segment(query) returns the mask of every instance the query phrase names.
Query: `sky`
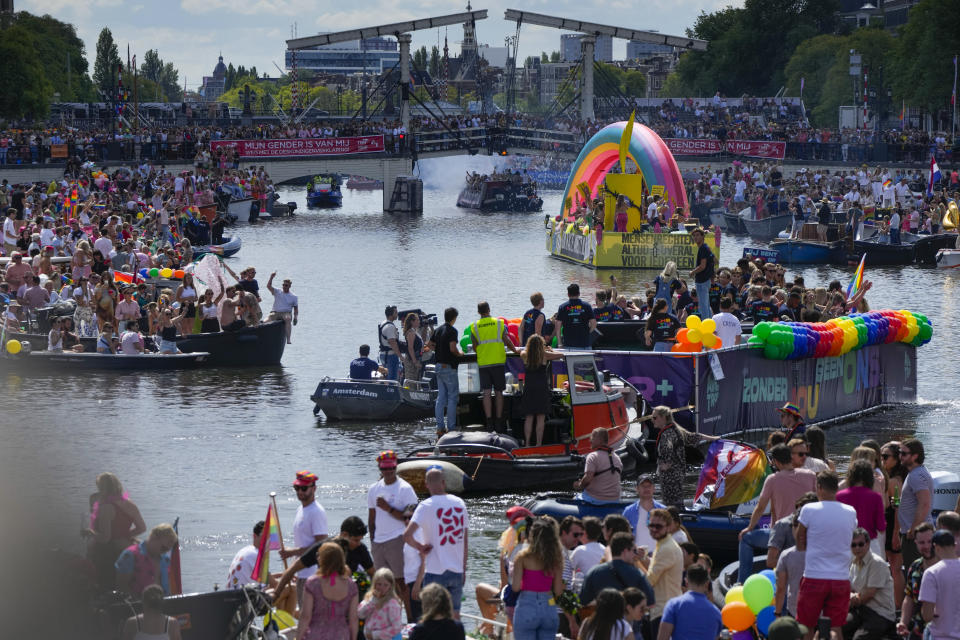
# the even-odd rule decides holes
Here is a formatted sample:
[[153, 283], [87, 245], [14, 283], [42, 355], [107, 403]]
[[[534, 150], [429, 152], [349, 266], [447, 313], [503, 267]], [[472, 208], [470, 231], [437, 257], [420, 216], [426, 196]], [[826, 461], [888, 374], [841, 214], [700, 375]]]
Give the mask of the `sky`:
[[[189, 89], [194, 90], [213, 69], [221, 52], [226, 62], [278, 76], [274, 63], [283, 67], [285, 44], [295, 25], [298, 36], [393, 23], [409, 19], [446, 15], [465, 11], [465, 4], [443, 0], [358, 0], [347, 4], [319, 0], [15, 0], [15, 10], [48, 15], [75, 25], [85, 44], [91, 74], [97, 39], [102, 27], [110, 27], [122, 59], [126, 60], [127, 44], [140, 61], [147, 49], [157, 49], [163, 61], [173, 62]], [[563, 17], [682, 36], [702, 11], [711, 12], [729, 5], [742, 6], [742, 0], [613, 0], [589, 3], [573, 0], [508, 0], [492, 1], [476, 0], [472, 9], [488, 9], [488, 18], [477, 23], [478, 42], [492, 46], [503, 46], [505, 37], [514, 35], [516, 24], [502, 19], [506, 7]], [[524, 25], [519, 38], [519, 58], [560, 49], [560, 30]], [[413, 47], [442, 45], [444, 28], [413, 33]], [[458, 54], [463, 31], [460, 25], [445, 28], [452, 56]], [[625, 41], [614, 41], [614, 58], [624, 58]]]

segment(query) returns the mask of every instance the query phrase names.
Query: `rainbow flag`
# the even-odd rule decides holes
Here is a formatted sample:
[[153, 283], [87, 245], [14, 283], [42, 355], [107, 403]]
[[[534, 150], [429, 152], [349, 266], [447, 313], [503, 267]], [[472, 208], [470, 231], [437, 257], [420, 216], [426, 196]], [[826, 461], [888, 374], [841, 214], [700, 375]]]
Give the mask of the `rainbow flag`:
[[889, 188], [892, 184], [892, 180], [890, 179], [888, 179], [884, 181], [882, 186], [885, 189]]
[[851, 282], [848, 286], [846, 293], [846, 298], [849, 300], [851, 296], [856, 294], [862, 285], [866, 254], [864, 253], [857, 269]]
[[765, 452], [755, 447], [736, 441], [722, 439], [713, 442], [708, 451], [700, 476], [694, 502], [705, 508], [715, 508], [743, 503], [755, 498], [760, 492], [769, 470], [769, 465]]
[[271, 550], [277, 550], [281, 548], [281, 544], [279, 532], [279, 524], [272, 504], [268, 506], [268, 512], [264, 522], [264, 529], [261, 535], [257, 558], [255, 564], [251, 577], [254, 581], [263, 584], [269, 583], [269, 556]]

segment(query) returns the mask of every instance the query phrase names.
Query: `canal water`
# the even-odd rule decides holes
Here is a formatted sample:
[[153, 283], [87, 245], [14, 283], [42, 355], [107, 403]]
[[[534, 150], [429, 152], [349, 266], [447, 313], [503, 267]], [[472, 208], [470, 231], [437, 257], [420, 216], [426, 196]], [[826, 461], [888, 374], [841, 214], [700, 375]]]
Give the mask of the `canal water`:
[[[243, 249], [230, 261], [235, 271], [256, 265], [266, 312], [272, 300], [264, 285], [271, 272], [291, 280], [300, 302], [300, 320], [280, 367], [263, 370], [203, 370], [174, 373], [59, 375], [26, 378], [10, 373], [0, 374], [5, 400], [0, 422], [3, 506], [28, 507], [34, 554], [54, 543], [77, 554], [83, 549], [78, 530], [87, 517], [87, 499], [99, 471], [116, 472], [150, 526], [180, 518], [184, 590], [203, 591], [224, 584], [233, 553], [249, 542], [252, 524], [265, 516], [270, 492], [277, 493], [281, 526], [288, 541], [297, 503], [291, 486], [296, 470], [309, 469], [319, 476], [318, 498], [327, 512], [332, 534], [349, 514], [366, 518], [366, 490], [377, 478], [374, 457], [388, 447], [402, 453], [432, 441], [434, 424], [327, 424], [314, 417], [309, 396], [322, 376], [343, 376], [360, 343], [376, 344], [376, 327], [386, 303], [438, 313], [451, 304], [460, 310], [460, 329], [474, 319], [477, 301], [488, 300], [494, 315], [517, 316], [527, 309], [529, 294], [541, 290], [550, 310], [563, 301], [568, 283], [579, 282], [586, 298], [605, 284], [610, 272], [598, 272], [551, 259], [544, 248], [544, 214], [478, 214], [454, 206], [465, 168], [484, 169], [479, 158], [425, 162], [424, 214], [415, 218], [381, 213], [381, 191], [345, 191], [341, 210], [307, 210], [302, 187], [281, 190], [281, 200], [299, 203], [295, 218], [231, 229], [243, 238]], [[956, 388], [960, 377], [956, 329], [960, 274], [913, 267], [867, 268], [866, 277], [875, 283], [868, 299], [874, 308], [904, 308], [923, 312], [934, 322], [934, 339], [918, 353], [919, 403], [830, 428], [827, 451], [841, 461], [861, 438], [887, 439], [917, 434], [926, 444], [930, 469], [953, 468], [960, 425]], [[496, 541], [505, 524], [504, 510], [527, 496], [505, 490], [504, 495], [468, 501], [471, 525], [466, 611], [474, 611], [473, 585], [498, 580]], [[813, 267], [799, 269], [808, 284], [850, 279], [853, 268]], [[641, 293], [655, 272], [614, 272], [624, 293]], [[749, 240], [722, 238], [719, 263], [732, 266]], [[560, 192], [544, 193], [544, 211], [554, 215], [560, 203]], [[271, 569], [281, 565], [275, 554]]]

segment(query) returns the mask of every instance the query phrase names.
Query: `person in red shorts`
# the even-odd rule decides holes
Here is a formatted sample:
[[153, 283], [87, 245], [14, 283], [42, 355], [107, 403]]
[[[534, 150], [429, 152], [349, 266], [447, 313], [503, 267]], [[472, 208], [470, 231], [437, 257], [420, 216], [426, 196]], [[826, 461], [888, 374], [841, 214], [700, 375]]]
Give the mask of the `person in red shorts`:
[[808, 640], [812, 638], [821, 614], [830, 619], [830, 640], [841, 638], [841, 629], [847, 620], [850, 593], [849, 570], [851, 559], [850, 545], [854, 531], [858, 525], [856, 510], [836, 500], [839, 482], [837, 475], [831, 471], [822, 471], [817, 476], [817, 494], [820, 502], [804, 505], [799, 512], [799, 524], [796, 536], [796, 546], [799, 551], [806, 551], [806, 562], [800, 585], [797, 606], [797, 620], [809, 630], [803, 638]]

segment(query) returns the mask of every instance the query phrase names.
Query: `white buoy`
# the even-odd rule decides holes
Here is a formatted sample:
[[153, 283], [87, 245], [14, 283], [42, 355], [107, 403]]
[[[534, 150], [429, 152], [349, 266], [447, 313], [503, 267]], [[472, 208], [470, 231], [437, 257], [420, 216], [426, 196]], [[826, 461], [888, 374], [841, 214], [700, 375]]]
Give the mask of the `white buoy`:
[[429, 495], [425, 482], [425, 474], [430, 467], [439, 466], [443, 471], [447, 492], [456, 494], [461, 493], [472, 483], [471, 478], [458, 467], [450, 462], [431, 459], [406, 460], [397, 466], [397, 475], [412, 485], [418, 495]]

